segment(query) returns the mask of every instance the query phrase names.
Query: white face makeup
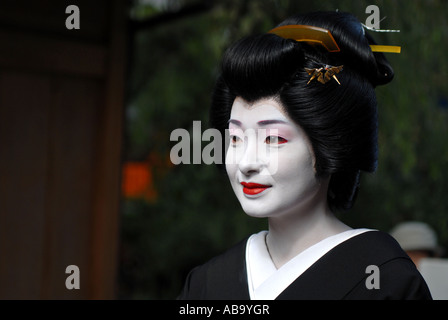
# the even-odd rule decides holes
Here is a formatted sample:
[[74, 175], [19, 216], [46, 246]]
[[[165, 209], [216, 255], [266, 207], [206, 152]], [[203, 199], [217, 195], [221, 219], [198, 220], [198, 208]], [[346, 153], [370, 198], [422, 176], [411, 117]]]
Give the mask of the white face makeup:
[[249, 105], [245, 100], [237, 97], [233, 103], [229, 124], [230, 142], [226, 156], [226, 169], [233, 189], [243, 209], [248, 215], [258, 217], [268, 217], [279, 216], [289, 212], [295, 212], [317, 197], [322, 187], [321, 183], [315, 176], [313, 151], [306, 135], [303, 130], [288, 117], [279, 103], [272, 99], [261, 100]]

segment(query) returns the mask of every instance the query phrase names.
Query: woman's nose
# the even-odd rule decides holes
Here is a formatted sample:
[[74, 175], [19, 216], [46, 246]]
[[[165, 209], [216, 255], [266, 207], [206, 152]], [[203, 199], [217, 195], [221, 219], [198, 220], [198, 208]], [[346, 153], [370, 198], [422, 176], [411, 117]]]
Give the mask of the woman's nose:
[[256, 173], [260, 173], [264, 165], [264, 163], [260, 156], [258, 147], [256, 139], [246, 138], [245, 144], [244, 153], [240, 160], [238, 164], [239, 170], [245, 175], [250, 175]]

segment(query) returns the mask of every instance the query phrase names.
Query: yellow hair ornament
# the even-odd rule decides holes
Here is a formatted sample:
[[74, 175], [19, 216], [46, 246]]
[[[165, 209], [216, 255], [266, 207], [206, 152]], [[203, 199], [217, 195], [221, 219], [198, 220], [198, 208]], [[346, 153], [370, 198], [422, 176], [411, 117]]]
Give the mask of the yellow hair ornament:
[[[338, 52], [341, 50], [332, 35], [328, 30], [321, 28], [312, 26], [304, 25], [285, 25], [273, 29], [268, 32], [274, 34], [275, 34], [283, 38], [288, 39], [292, 39], [299, 42], [305, 42], [312, 45], [318, 44], [323, 46], [327, 51], [332, 52]], [[401, 46], [374, 45], [370, 45], [372, 52], [401, 53]]]
[[376, 52], [395, 53], [400, 53], [401, 51], [401, 47], [399, 46], [378, 45], [377, 45], [370, 45], [372, 52]]

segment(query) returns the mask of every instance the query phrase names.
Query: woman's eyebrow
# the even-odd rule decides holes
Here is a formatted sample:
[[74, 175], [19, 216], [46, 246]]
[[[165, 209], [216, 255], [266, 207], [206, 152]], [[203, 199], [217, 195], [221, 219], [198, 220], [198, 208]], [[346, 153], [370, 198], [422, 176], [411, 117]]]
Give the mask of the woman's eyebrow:
[[[288, 121], [283, 120], [279, 119], [271, 119], [269, 120], [262, 120], [257, 122], [258, 125], [261, 126], [265, 126], [273, 124], [288, 124]], [[242, 122], [238, 120], [234, 119], [229, 119], [228, 123], [230, 124], [231, 123], [237, 126], [242, 127]]]
[[263, 120], [256, 123], [261, 126], [265, 126], [273, 124], [288, 124], [288, 122], [284, 120], [277, 119], [274, 119], [270, 120]]
[[228, 123], [230, 124], [231, 123], [233, 124], [241, 127], [242, 125], [242, 123], [238, 120], [233, 119], [229, 119]]

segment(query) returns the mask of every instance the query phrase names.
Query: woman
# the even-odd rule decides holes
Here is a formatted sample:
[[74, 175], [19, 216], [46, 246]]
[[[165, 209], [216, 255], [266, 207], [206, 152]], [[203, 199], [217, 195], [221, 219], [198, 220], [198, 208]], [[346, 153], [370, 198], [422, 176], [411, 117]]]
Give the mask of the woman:
[[356, 18], [346, 13], [330, 12], [318, 12], [289, 18], [269, 33], [242, 39], [227, 50], [224, 56], [211, 107], [211, 125], [230, 137], [230, 144], [226, 146], [225, 167], [234, 191], [245, 212], [251, 216], [268, 218], [269, 230], [254, 234], [226, 252], [190, 272], [180, 299], [431, 299], [427, 286], [411, 261], [395, 241], [388, 234], [368, 229], [352, 229], [337, 219], [333, 212], [351, 209], [356, 197], [361, 171], [373, 172], [377, 165], [377, 106], [374, 88], [392, 81], [393, 71], [382, 53], [374, 52], [373, 41]]

